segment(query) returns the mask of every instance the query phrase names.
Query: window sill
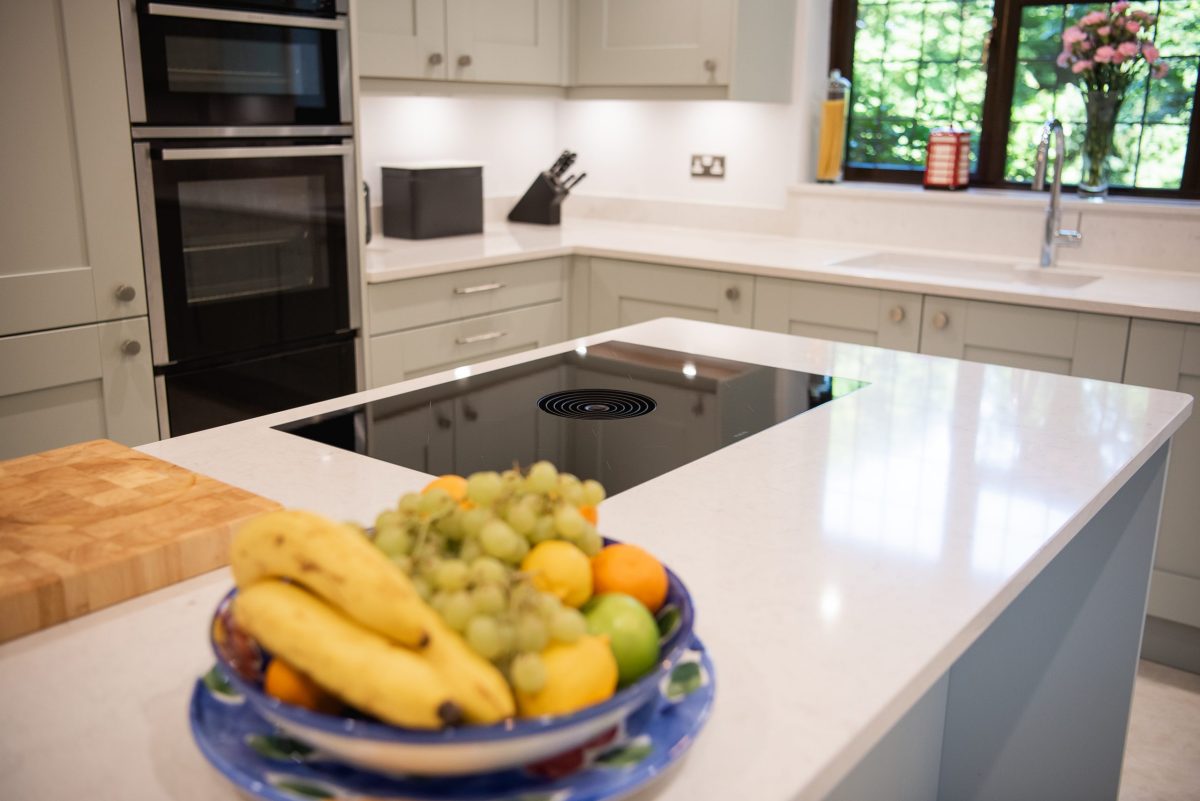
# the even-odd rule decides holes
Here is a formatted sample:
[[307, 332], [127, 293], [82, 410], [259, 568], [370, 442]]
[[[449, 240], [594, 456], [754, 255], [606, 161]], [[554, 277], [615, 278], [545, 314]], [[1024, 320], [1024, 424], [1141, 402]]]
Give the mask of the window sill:
[[[865, 182], [856, 181], [833, 184], [811, 183], [794, 184], [788, 188], [789, 195], [796, 196], [874, 200], [894, 200], [906, 203], [916, 202], [931, 205], [974, 205], [984, 208], [1042, 208], [1047, 204], [1048, 193], [1018, 190], [970, 188], [956, 191], [927, 190], [917, 185]], [[1084, 200], [1074, 197], [1073, 193], [1063, 192], [1063, 209], [1072, 212], [1086, 211], [1091, 214], [1149, 217], [1194, 217], [1200, 220], [1200, 201], [1129, 197], [1112, 197], [1102, 200]]]

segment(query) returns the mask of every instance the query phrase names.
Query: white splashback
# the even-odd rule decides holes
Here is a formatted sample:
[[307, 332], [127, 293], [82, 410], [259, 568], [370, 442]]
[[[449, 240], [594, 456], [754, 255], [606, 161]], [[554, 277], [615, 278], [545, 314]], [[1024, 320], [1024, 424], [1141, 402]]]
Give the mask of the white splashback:
[[360, 100], [360, 135], [364, 178], [370, 183], [373, 204], [381, 205], [380, 165], [384, 163], [437, 160], [466, 160], [483, 164], [484, 196], [520, 196], [539, 171], [551, 166], [558, 153], [557, 108], [561, 101], [555, 98], [390, 96], [364, 93]]

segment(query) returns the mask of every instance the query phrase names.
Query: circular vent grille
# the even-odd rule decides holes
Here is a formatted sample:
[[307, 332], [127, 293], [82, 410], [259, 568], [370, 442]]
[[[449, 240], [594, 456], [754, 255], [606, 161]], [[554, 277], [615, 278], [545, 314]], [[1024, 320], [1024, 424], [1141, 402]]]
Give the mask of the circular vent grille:
[[600, 420], [620, 419], [636, 417], [649, 413], [655, 409], [656, 403], [652, 398], [633, 392], [605, 389], [576, 389], [548, 394], [539, 399], [538, 405], [543, 411], [566, 418]]

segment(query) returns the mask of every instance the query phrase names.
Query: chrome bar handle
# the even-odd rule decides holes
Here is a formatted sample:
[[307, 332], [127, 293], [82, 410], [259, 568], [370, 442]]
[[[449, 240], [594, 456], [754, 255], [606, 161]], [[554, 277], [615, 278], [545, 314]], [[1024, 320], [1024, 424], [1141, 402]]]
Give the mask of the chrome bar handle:
[[456, 295], [469, 295], [483, 292], [494, 291], [505, 287], [505, 283], [488, 283], [462, 288], [454, 288], [453, 293]]
[[163, 148], [162, 159], [168, 161], [225, 160], [233, 159], [313, 157], [330, 156], [349, 156], [353, 148], [348, 144], [321, 145], [266, 147], [201, 148]]
[[333, 19], [255, 12], [248, 12], [158, 3], [151, 3], [146, 7], [149, 15], [192, 19], [301, 28], [332, 30], [346, 30], [346, 21], [342, 19]]
[[456, 344], [463, 345], [471, 344], [498, 339], [506, 336], [508, 332], [504, 331], [493, 331], [488, 333], [458, 338], [455, 340]]

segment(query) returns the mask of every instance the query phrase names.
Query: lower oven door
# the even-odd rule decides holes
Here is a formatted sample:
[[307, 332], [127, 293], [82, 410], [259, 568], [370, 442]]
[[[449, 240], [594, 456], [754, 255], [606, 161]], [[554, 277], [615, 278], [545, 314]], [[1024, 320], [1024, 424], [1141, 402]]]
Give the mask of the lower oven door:
[[340, 140], [298, 141], [252, 140], [235, 142], [152, 141], [135, 143], [153, 354], [156, 365], [275, 347], [358, 327], [357, 196], [351, 142]]
[[258, 355], [238, 361], [161, 368], [156, 378], [159, 400], [160, 428], [163, 437], [176, 436], [353, 393], [356, 389], [356, 346], [353, 334], [319, 341], [295, 349]]

